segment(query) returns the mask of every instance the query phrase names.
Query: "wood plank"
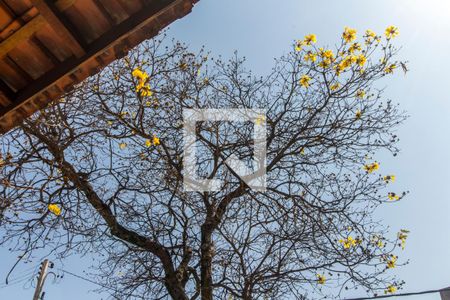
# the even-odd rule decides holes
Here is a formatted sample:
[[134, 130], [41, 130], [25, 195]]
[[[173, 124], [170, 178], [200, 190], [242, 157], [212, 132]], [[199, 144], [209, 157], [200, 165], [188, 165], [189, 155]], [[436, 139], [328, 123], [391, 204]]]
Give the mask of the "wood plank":
[[113, 27], [116, 23], [112, 16], [111, 16], [106, 8], [100, 0], [94, 0], [95, 5], [96, 5], [103, 16], [108, 22], [108, 24], [111, 26], [109, 27]]
[[38, 15], [19, 29], [13, 34], [4, 41], [0, 43], [0, 57], [4, 57], [9, 52], [14, 49], [17, 45], [25, 40], [30, 38], [34, 33], [46, 25], [46, 20], [40, 15]]
[[21, 15], [26, 12], [26, 11], [32, 7], [31, 2], [30, 4], [29, 0], [2, 0], [14, 13], [16, 15]]
[[55, 4], [56, 8], [60, 11], [62, 11], [66, 10], [72, 6], [73, 6], [76, 0], [57, 0]]
[[1, 31], [0, 32], [0, 40], [4, 40], [21, 28], [23, 25], [27, 23], [39, 14], [38, 10], [36, 8], [32, 7], [32, 8], [28, 10], [18, 18], [14, 19], [8, 26]]
[[40, 13], [50, 25], [52, 27], [57, 29], [57, 33], [71, 49], [73, 53], [76, 57], [82, 57], [86, 53], [84, 47], [84, 43], [82, 39], [74, 32], [63, 18], [57, 8], [52, 3], [47, 0], [32, 0], [32, 4], [38, 9]]
[[4, 97], [2, 98], [6, 98], [6, 100], [10, 102], [9, 105], [15, 97], [15, 94], [13, 90], [2, 80], [0, 80], [0, 93], [2, 93]]

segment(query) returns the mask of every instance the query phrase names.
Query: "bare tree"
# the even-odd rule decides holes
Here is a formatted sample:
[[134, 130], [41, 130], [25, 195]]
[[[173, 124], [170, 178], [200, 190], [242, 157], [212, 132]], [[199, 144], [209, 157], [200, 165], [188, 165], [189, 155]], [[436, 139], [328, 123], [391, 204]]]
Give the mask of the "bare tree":
[[[379, 205], [398, 200], [404, 196], [386, 188], [395, 177], [383, 172], [383, 166], [371, 158], [382, 149], [397, 155], [395, 128], [406, 118], [396, 105], [384, 100], [375, 82], [391, 74], [400, 62], [393, 60], [397, 52], [391, 42], [397, 31], [394, 27], [385, 39], [366, 31], [363, 45], [358, 44], [353, 29], [346, 28], [340, 43], [331, 50], [316, 47], [314, 34], [295, 44], [293, 50], [278, 60], [269, 76], [255, 77], [245, 66], [245, 61], [237, 56], [227, 61], [211, 58], [203, 49], [194, 55], [181, 43], [158, 40], [146, 42], [95, 76], [90, 78], [72, 92], [24, 122], [22, 126], [2, 137], [1, 206], [3, 214], [1, 244], [29, 256], [37, 249], [44, 248], [60, 259], [76, 254], [90, 254], [98, 261], [96, 277], [110, 287], [111, 294], [118, 299], [302, 299], [339, 295], [344, 289], [362, 288], [372, 293], [393, 292], [404, 283], [392, 277], [388, 270], [396, 265], [396, 252], [406, 239], [406, 231], [393, 236], [382, 222], [373, 218], [373, 212]], [[204, 178], [223, 178], [224, 184], [218, 192], [186, 192], [183, 188], [183, 110], [187, 108], [265, 108], [268, 114], [260, 120], [267, 123], [267, 192], [254, 192], [224, 164], [224, 159], [233, 153], [246, 162], [253, 156], [252, 123], [200, 122], [196, 126], [199, 174]]]

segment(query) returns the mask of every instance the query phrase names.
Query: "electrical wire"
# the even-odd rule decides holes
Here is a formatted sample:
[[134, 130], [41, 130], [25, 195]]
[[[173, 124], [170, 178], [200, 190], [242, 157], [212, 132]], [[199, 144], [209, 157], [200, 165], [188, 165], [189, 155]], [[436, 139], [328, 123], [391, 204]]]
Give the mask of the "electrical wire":
[[[439, 293], [445, 291], [450, 291], [450, 287], [446, 288], [432, 290], [428, 290], [416, 292], [403, 293], [384, 295], [368, 297], [346, 298], [342, 300], [365, 300], [378, 299], [396, 297], [402, 297], [411, 296], [422, 295], [426, 294]], [[112, 288], [92, 280], [79, 275], [78, 275], [66, 270], [61, 269], [59, 270], [63, 272], [80, 279], [91, 283], [102, 287], [109, 290], [115, 290]]]
[[346, 300], [363, 300], [378, 299], [396, 297], [400, 297], [411, 296], [422, 295], [426, 294], [439, 293], [445, 291], [450, 291], [450, 287], [446, 288], [445, 288], [433, 290], [428, 290], [416, 292], [393, 294], [377, 296], [369, 297], [349, 298], [343, 299]]
[[79, 275], [73, 273], [69, 271], [62, 269], [58, 269], [61, 271], [77, 278], [91, 283], [102, 287], [106, 289], [113, 290], [112, 288], [97, 282]]

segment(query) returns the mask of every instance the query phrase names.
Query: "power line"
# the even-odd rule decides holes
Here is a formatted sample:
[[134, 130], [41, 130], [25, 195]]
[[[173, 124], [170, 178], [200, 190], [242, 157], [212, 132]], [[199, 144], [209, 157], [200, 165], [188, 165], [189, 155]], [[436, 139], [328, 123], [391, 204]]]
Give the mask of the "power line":
[[[396, 297], [402, 297], [411, 296], [422, 295], [426, 294], [439, 293], [445, 291], [450, 291], [450, 287], [446, 288], [432, 290], [428, 290], [416, 292], [403, 293], [386, 295], [368, 297], [348, 298], [342, 299], [345, 300], [367, 300], [378, 299]], [[117, 292], [118, 291], [108, 286], [104, 285], [100, 283], [73, 273], [69, 271], [61, 269], [59, 270], [61, 271], [68, 274], [80, 279], [91, 283], [102, 287], [106, 289], [115, 291]]]
[[[113, 291], [117, 293], [120, 293], [120, 291], [111, 287], [100, 283], [90, 279], [77, 274], [71, 272], [63, 269], [58, 269], [61, 271], [77, 278], [91, 283], [99, 286], [111, 291]], [[142, 298], [139, 296], [134, 294], [130, 294], [127, 296], [132, 296], [138, 298]]]
[[114, 290], [115, 291], [114, 289], [110, 287], [100, 283], [92, 280], [73, 273], [69, 271], [62, 269], [59, 270], [61, 271], [77, 278], [91, 283], [102, 287], [110, 290]]
[[369, 297], [349, 298], [343, 299], [346, 300], [364, 300], [377, 299], [395, 297], [400, 297], [411, 296], [427, 294], [438, 293], [445, 291], [450, 291], [450, 287], [446, 288], [433, 290], [428, 290], [416, 292], [403, 293], [386, 295], [377, 296]]

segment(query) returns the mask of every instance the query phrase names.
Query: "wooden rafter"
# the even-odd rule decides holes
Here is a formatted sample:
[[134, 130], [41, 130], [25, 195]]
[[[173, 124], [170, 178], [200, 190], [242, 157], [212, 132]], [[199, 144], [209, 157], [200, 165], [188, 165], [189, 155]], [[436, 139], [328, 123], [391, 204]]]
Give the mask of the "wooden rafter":
[[2, 93], [4, 98], [6, 98], [10, 104], [13, 100], [15, 96], [15, 94], [13, 90], [5, 83], [1, 80], [0, 81], [0, 93]]
[[55, 4], [56, 8], [60, 11], [63, 11], [67, 9], [72, 6], [75, 2], [77, 0], [57, 0]]
[[5, 56], [9, 52], [14, 49], [17, 45], [25, 40], [29, 39], [34, 33], [40, 29], [46, 24], [46, 21], [40, 14], [32, 19], [22, 27], [10, 36], [4, 41], [0, 42], [0, 58]]
[[84, 43], [82, 39], [78, 36], [71, 27], [61, 15], [55, 4], [47, 0], [31, 0], [32, 4], [38, 9], [40, 13], [50, 25], [54, 28], [58, 28], [57, 33], [64, 41], [71, 50], [73, 54], [77, 57], [82, 57], [86, 53]]

